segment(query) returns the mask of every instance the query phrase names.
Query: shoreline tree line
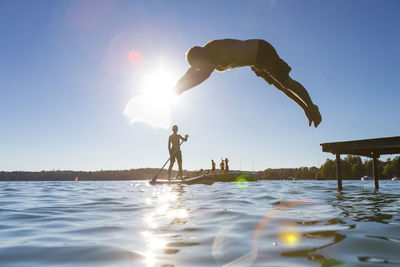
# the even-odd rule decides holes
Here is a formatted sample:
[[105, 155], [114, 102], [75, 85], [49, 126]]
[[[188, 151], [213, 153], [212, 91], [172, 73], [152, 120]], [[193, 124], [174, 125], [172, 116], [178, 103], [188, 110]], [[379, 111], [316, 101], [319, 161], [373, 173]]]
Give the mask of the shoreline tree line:
[[[123, 180], [148, 180], [154, 177], [160, 169], [156, 168], [139, 168], [141, 169], [118, 170], [82, 171], [62, 170], [42, 171], [36, 172], [20, 171], [0, 172], [0, 181], [71, 181], [76, 180], [80, 181]], [[271, 168], [258, 172], [260, 179], [271, 180], [293, 179], [324, 180], [336, 179], [336, 165], [335, 160], [327, 159], [319, 168], [314, 166], [310, 167], [271, 169]], [[358, 180], [363, 176], [368, 176], [372, 177], [372, 159], [363, 160], [360, 156], [347, 156], [341, 160], [342, 166], [342, 179], [354, 179]], [[400, 155], [392, 159], [389, 158], [383, 161], [378, 160], [378, 175], [379, 179], [389, 179], [393, 177], [400, 177]], [[167, 178], [167, 171], [163, 170], [158, 177], [161, 179]], [[197, 172], [191, 172], [184, 169], [183, 175], [195, 174]], [[173, 171], [172, 175], [175, 176], [176, 171]]]
[[[325, 180], [336, 179], [336, 164], [335, 160], [327, 159], [320, 168], [314, 167], [286, 168], [288, 169], [266, 169], [261, 175], [263, 179], [271, 179], [275, 180], [284, 179], [308, 179]], [[372, 159], [363, 160], [361, 157], [349, 155], [342, 159], [341, 158], [342, 179], [352, 180], [353, 179], [359, 180], [362, 176], [373, 176], [373, 164]], [[390, 157], [384, 161], [378, 160], [377, 171], [379, 179], [390, 179], [393, 177], [400, 177], [400, 155], [392, 159]]]

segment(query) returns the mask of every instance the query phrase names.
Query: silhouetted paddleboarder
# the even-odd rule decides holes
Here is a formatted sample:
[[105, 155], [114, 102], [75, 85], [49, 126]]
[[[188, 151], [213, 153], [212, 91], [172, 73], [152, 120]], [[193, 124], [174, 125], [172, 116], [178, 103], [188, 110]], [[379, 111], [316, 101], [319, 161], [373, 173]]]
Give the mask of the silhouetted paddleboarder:
[[180, 141], [187, 141], [189, 135], [185, 135], [185, 137], [180, 136], [182, 135], [177, 134], [178, 130], [178, 126], [177, 125], [173, 125], [172, 129], [173, 133], [169, 137], [168, 144], [168, 148], [170, 156], [170, 164], [168, 170], [168, 177], [169, 181], [170, 179], [172, 168], [176, 159], [179, 168], [178, 175], [182, 180], [182, 154], [180, 148]]
[[256, 39], [252, 39], [243, 41], [232, 39], [212, 40], [203, 47], [195, 46], [188, 50], [186, 57], [190, 67], [184, 75], [177, 83], [175, 89], [178, 94], [198, 85], [207, 79], [215, 69], [221, 72], [239, 67], [250, 66], [253, 71], [260, 77], [280, 90], [297, 103], [304, 111], [309, 121], [309, 127], [313, 121], [316, 128], [322, 120], [318, 107], [312, 101], [306, 89], [298, 82], [292, 79], [289, 75], [291, 68], [287, 63], [280, 58], [273, 46], [264, 40]]
[[225, 158], [225, 171], [228, 172], [229, 172], [229, 167], [228, 162], [229, 162], [228, 158]]

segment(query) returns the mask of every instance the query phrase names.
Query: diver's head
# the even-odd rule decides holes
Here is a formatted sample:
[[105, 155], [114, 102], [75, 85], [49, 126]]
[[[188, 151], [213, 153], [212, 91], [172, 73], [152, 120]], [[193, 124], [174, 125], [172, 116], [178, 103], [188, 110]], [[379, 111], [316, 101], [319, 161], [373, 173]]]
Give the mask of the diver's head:
[[177, 125], [173, 125], [172, 127], [172, 131], [175, 133], [179, 132], [178, 131], [178, 126]]
[[209, 63], [207, 57], [207, 52], [205, 48], [203, 47], [195, 46], [191, 48], [190, 48], [186, 54], [186, 58], [188, 62], [192, 67], [197, 69], [201, 69], [205, 67], [210, 64]]

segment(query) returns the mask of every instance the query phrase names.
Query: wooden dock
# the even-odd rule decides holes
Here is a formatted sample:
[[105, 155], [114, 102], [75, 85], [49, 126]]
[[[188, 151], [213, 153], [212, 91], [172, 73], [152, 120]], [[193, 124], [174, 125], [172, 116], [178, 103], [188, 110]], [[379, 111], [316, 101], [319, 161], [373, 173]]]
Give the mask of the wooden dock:
[[381, 155], [394, 154], [400, 154], [400, 135], [395, 137], [391, 137], [370, 139], [358, 140], [339, 142], [323, 143], [321, 144], [323, 152], [329, 152], [336, 155], [336, 174], [338, 186], [338, 190], [342, 190], [341, 164], [340, 157], [341, 154], [345, 154], [352, 155], [369, 157], [373, 159], [373, 176], [375, 183], [375, 188], [379, 190], [379, 185], [377, 171], [377, 160]]

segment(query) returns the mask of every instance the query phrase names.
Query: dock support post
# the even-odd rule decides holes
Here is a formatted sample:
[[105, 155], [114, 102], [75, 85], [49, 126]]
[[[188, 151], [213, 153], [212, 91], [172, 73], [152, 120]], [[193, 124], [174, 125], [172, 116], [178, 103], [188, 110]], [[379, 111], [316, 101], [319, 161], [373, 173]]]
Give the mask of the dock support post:
[[378, 174], [377, 157], [375, 154], [373, 157], [373, 173], [375, 185], [375, 188], [376, 190], [379, 189]]
[[338, 187], [338, 191], [341, 191], [342, 189], [342, 178], [341, 165], [340, 154], [336, 154], [336, 175]]

